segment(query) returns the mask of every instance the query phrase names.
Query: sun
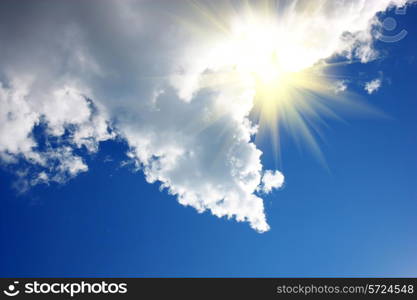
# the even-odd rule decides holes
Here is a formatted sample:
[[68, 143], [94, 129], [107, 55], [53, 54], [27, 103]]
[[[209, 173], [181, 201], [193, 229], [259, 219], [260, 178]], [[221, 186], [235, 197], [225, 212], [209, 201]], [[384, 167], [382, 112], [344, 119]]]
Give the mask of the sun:
[[283, 78], [299, 70], [296, 54], [286, 50], [284, 44], [279, 40], [280, 34], [279, 26], [272, 20], [257, 18], [252, 16], [251, 18], [247, 17], [232, 20], [230, 38], [228, 42], [229, 51], [235, 54], [229, 59], [236, 64], [237, 71], [253, 76], [255, 79], [268, 84], [277, 83]]
[[291, 12], [281, 11], [273, 4], [277, 1], [255, 1], [258, 5], [246, 3], [242, 8], [218, 8], [208, 7], [198, 2], [192, 2], [200, 18], [198, 22], [190, 26], [196, 33], [210, 41], [207, 45], [208, 53], [205, 64], [213, 72], [203, 75], [200, 81], [201, 86], [212, 87], [218, 85], [232, 84], [238, 82], [247, 89], [253, 91], [253, 107], [251, 116], [258, 126], [257, 139], [268, 134], [272, 139], [276, 152], [279, 152], [281, 129], [285, 129], [297, 142], [304, 141], [317, 156], [322, 159], [321, 151], [316, 140], [320, 133], [318, 123], [324, 123], [322, 117], [325, 115], [336, 116], [329, 104], [349, 102], [335, 94], [331, 78], [327, 72], [329, 64], [322, 60], [316, 61], [318, 45], [314, 38], [305, 36], [305, 25], [297, 27], [293, 26]]

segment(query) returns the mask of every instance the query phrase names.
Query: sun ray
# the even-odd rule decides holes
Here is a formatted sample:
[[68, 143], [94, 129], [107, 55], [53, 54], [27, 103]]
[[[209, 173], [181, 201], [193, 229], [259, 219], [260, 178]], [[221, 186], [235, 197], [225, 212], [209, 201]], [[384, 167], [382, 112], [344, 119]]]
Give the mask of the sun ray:
[[[193, 0], [192, 10], [196, 10], [201, 19], [195, 23], [187, 22], [190, 31], [199, 33], [199, 38], [206, 36], [212, 42], [207, 45], [209, 55], [204, 56], [206, 68], [199, 76], [199, 88], [217, 88], [238, 84], [253, 92], [254, 96], [251, 117], [259, 127], [255, 142], [267, 136], [271, 139], [277, 159], [280, 152], [280, 134], [285, 129], [298, 145], [305, 144], [322, 163], [326, 164], [316, 138], [323, 138], [321, 127], [326, 124], [324, 118], [328, 117], [341, 120], [334, 108], [340, 106], [350, 107], [350, 110], [377, 112], [371, 108], [336, 93], [334, 86], [337, 75], [329, 72], [329, 68], [344, 65], [346, 61], [327, 62], [323, 60], [316, 60], [310, 57], [310, 49], [314, 46], [314, 39], [306, 41], [300, 28], [292, 28], [295, 7], [300, 4], [295, 3], [285, 5], [278, 1], [267, 0], [259, 1], [242, 1], [240, 6], [228, 1], [226, 6], [218, 7]], [[301, 13], [307, 14], [310, 6], [307, 5]]]

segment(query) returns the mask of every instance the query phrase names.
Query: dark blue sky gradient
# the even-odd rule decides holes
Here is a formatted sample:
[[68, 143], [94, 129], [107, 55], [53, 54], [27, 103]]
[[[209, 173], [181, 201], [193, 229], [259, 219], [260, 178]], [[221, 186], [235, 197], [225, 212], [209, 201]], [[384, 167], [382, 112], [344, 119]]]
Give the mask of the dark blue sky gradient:
[[[400, 26], [409, 32], [407, 39], [394, 44], [377, 43], [377, 48], [384, 52], [384, 58], [368, 64], [354, 64], [338, 68], [339, 75], [345, 75], [351, 79], [350, 90], [362, 95], [364, 100], [385, 112], [390, 118], [380, 118], [357, 115], [345, 116], [346, 123], [328, 120], [329, 128], [324, 129], [326, 141], [321, 144], [329, 169], [324, 168], [308, 151], [298, 151], [291, 139], [284, 139], [282, 151], [282, 168], [286, 178], [285, 188], [265, 197], [265, 207], [271, 231], [259, 235], [246, 224], [215, 217], [207, 213], [199, 214], [192, 208], [180, 206], [174, 197], [159, 191], [158, 185], [146, 183], [141, 172], [133, 173], [129, 167], [119, 168], [127, 147], [122, 142], [103, 142], [100, 152], [86, 159], [90, 170], [64, 185], [37, 186], [24, 195], [18, 196], [12, 186], [15, 179], [7, 170], [0, 171], [1, 208], [0, 213], [0, 275], [9, 277], [22, 276], [187, 276], [281, 276], [285, 277], [322, 276], [417, 276], [417, 25], [417, 7], [408, 9], [406, 16], [395, 16]], [[383, 71], [383, 86], [377, 93], [367, 96], [359, 84], [379, 76], [378, 71]], [[270, 144], [264, 140], [259, 146], [264, 151], [263, 160], [266, 169], [274, 168], [275, 164]], [[115, 160], [105, 162], [109, 156]]]

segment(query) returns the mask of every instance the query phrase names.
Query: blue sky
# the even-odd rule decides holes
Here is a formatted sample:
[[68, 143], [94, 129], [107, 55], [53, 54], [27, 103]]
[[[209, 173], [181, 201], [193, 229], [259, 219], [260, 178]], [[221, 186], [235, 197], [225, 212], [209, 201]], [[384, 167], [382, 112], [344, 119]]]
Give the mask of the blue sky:
[[[24, 276], [98, 276], [187, 276], [285, 277], [330, 276], [417, 276], [417, 120], [417, 93], [416, 89], [417, 67], [417, 7], [408, 7], [406, 16], [389, 13], [397, 19], [399, 28], [408, 30], [408, 37], [396, 43], [376, 42], [375, 47], [382, 52], [381, 57], [369, 63], [353, 63], [336, 67], [338, 76], [349, 79], [348, 90], [359, 98], [384, 112], [388, 117], [375, 117], [357, 114], [341, 115], [345, 122], [325, 118], [328, 126], [323, 129], [325, 140], [318, 140], [327, 163], [327, 169], [306, 149], [298, 149], [292, 139], [284, 134], [282, 141], [281, 163], [277, 163], [270, 140], [264, 139], [256, 145], [263, 151], [262, 162], [265, 169], [279, 168], [285, 175], [285, 186], [263, 196], [266, 217], [271, 230], [259, 234], [246, 223], [215, 217], [209, 212], [197, 213], [194, 208], [181, 206], [175, 197], [159, 189], [158, 183], [148, 184], [142, 172], [135, 172], [132, 165], [121, 167], [120, 162], [125, 160], [129, 145], [120, 139], [101, 142], [99, 151], [90, 155], [81, 149], [77, 152], [88, 165], [88, 172], [82, 172], [67, 182], [35, 185], [22, 195], [15, 189], [17, 177], [14, 172], [26, 164], [4, 165], [0, 172], [1, 209], [0, 223], [2, 246], [0, 250], [0, 275], [9, 277]], [[382, 85], [378, 91], [368, 96], [362, 85], [376, 78], [382, 78]]]

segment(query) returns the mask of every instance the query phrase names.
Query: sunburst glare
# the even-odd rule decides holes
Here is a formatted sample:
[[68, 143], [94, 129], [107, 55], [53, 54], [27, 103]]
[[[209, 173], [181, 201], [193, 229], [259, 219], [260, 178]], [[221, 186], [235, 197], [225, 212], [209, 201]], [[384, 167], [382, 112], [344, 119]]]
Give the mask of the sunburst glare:
[[207, 2], [190, 1], [199, 19], [192, 21], [180, 20], [192, 34], [206, 39], [208, 51], [206, 55], [201, 54], [206, 70], [199, 77], [199, 87], [212, 87], [237, 84], [242, 88], [253, 92], [253, 107], [251, 111], [251, 118], [258, 125], [257, 140], [267, 136], [271, 139], [277, 157], [280, 152], [280, 135], [282, 128], [300, 144], [301, 140], [324, 163], [323, 157], [316, 139], [320, 134], [320, 128], [317, 124], [324, 123], [323, 116], [339, 117], [333, 112], [334, 104], [354, 107], [355, 110], [373, 110], [366, 106], [335, 92], [336, 77], [328, 71], [331, 65], [324, 60], [328, 57], [326, 48], [319, 47], [315, 38], [308, 35], [306, 28], [315, 25], [307, 22], [300, 22], [300, 18], [305, 18], [309, 11], [314, 11], [307, 5], [301, 8], [301, 16], [294, 13], [294, 5], [280, 5], [280, 1], [244, 1], [237, 6], [230, 2], [225, 6], [216, 6]]

